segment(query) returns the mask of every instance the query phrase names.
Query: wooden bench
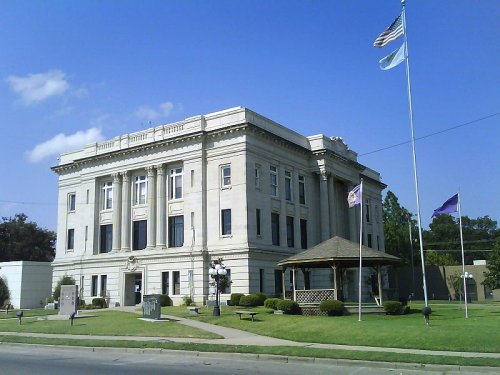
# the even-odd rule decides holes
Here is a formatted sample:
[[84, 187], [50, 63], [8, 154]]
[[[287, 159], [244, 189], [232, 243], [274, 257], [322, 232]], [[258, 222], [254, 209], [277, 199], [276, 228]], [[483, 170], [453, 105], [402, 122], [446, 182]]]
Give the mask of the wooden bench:
[[242, 317], [242, 315], [250, 315], [253, 322], [254, 320], [254, 316], [258, 314], [257, 312], [249, 311], [235, 311], [235, 313], [239, 315], [240, 321]]
[[195, 306], [190, 306], [186, 308], [188, 309], [186, 310], [188, 310], [190, 314], [197, 315], [199, 314], [199, 307]]

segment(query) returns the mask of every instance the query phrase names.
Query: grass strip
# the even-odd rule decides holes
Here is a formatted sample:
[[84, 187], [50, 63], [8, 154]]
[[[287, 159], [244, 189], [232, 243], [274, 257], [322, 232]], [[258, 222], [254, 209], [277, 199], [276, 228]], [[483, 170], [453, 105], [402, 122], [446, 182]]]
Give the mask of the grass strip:
[[70, 339], [5, 336], [0, 336], [0, 344], [13, 343], [48, 345], [63, 345], [67, 346], [121, 348], [156, 349], [208, 352], [233, 353], [260, 354], [299, 357], [354, 360], [424, 364], [443, 365], [500, 367], [500, 361], [495, 358], [477, 358], [411, 354], [404, 353], [370, 352], [342, 350], [279, 346], [270, 347], [239, 345], [221, 345], [207, 344], [131, 341], [106, 341], [87, 339], [80, 340]]

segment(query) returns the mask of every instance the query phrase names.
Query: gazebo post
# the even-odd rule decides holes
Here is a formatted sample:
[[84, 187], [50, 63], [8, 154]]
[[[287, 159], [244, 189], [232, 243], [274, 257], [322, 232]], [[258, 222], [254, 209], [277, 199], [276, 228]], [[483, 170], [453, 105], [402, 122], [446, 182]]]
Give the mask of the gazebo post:
[[296, 301], [296, 266], [292, 267], [292, 273], [293, 279], [292, 283], [293, 293], [293, 300]]
[[285, 299], [286, 299], [286, 294], [285, 277], [286, 267], [283, 267], [282, 270], [282, 298]]
[[337, 278], [337, 267], [336, 263], [332, 263], [334, 264], [330, 266], [333, 270], [334, 288], [334, 299], [337, 300], [338, 300], [338, 295]]
[[382, 305], [383, 303], [382, 289], [381, 270], [381, 266], [379, 263], [377, 266], [377, 271], [378, 287], [380, 304]]

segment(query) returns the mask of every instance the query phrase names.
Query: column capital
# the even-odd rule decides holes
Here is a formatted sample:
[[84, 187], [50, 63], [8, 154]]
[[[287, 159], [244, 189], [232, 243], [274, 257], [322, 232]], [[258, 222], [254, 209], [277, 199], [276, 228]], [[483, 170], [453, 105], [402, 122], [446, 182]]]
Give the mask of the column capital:
[[323, 181], [327, 181], [328, 179], [328, 175], [329, 177], [330, 173], [326, 171], [326, 168], [321, 168], [320, 170], [320, 174], [321, 178]]
[[164, 175], [165, 171], [164, 164], [158, 164], [160, 165], [156, 165], [155, 167], [157, 171], [157, 174], [160, 175]]
[[120, 173], [117, 172], [112, 174], [113, 179], [113, 183], [121, 183], [120, 177]]
[[147, 172], [147, 176], [150, 177], [154, 177], [154, 168], [153, 166], [149, 166], [145, 168]]
[[122, 174], [123, 182], [129, 182], [130, 180], [130, 175], [129, 171], [124, 171], [120, 172], [121, 176]]

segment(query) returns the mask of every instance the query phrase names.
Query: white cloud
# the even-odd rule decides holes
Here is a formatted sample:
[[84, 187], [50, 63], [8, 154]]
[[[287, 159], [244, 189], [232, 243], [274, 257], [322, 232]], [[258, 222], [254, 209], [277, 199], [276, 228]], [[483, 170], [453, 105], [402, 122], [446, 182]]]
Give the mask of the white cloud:
[[61, 133], [46, 141], [37, 145], [31, 150], [26, 152], [27, 160], [33, 163], [38, 162], [49, 156], [58, 155], [64, 152], [80, 148], [89, 143], [102, 141], [105, 137], [101, 134], [101, 130], [97, 128], [90, 128], [85, 131], [79, 131], [70, 135], [66, 135]]
[[34, 103], [43, 101], [54, 96], [61, 95], [67, 91], [70, 86], [66, 78], [66, 74], [59, 70], [52, 70], [45, 73], [30, 74], [24, 77], [10, 75], [7, 79], [7, 81], [14, 92], [20, 96], [25, 105], [30, 105]]
[[175, 105], [171, 102], [167, 101], [159, 105], [157, 110], [148, 106], [143, 106], [139, 107], [135, 113], [137, 117], [150, 121], [160, 118], [168, 117], [173, 109]]

